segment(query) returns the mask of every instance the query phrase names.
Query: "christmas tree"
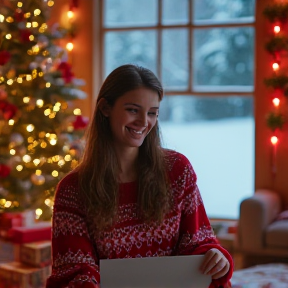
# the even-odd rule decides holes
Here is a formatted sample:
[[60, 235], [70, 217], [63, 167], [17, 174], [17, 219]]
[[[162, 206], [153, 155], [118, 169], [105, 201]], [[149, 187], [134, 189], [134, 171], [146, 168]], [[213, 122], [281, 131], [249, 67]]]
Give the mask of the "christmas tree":
[[85, 98], [85, 94], [80, 88], [85, 82], [75, 78], [68, 60], [67, 51], [58, 45], [60, 40], [71, 32], [56, 25], [49, 26], [47, 22], [51, 8], [55, 2], [44, 0], [0, 0], [0, 211], [9, 211], [31, 209], [35, 209], [37, 216], [43, 218], [49, 218], [56, 186], [60, 179], [78, 164], [82, 146], [81, 137], [88, 121], [81, 116], [81, 110], [73, 106], [75, 99]]

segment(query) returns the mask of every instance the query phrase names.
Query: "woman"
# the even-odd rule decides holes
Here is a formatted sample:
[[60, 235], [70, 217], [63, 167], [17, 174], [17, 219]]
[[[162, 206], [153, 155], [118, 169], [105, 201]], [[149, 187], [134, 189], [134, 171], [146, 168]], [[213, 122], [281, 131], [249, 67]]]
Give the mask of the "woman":
[[53, 257], [53, 271], [47, 282], [47, 288], [64, 287], [96, 287], [100, 282], [99, 259], [107, 259], [202, 254], [206, 254], [199, 270], [212, 276], [211, 287], [227, 287], [232, 274], [232, 259], [228, 252], [219, 245], [210, 226], [196, 182], [196, 175], [188, 159], [179, 153], [161, 148], [158, 123], [159, 104], [163, 97], [163, 89], [158, 79], [150, 70], [133, 65], [123, 65], [114, 70], [107, 78], [100, 89], [95, 111], [87, 132], [87, 141], [83, 158], [79, 166], [59, 183], [56, 194], [53, 215], [53, 233], [52, 237]]

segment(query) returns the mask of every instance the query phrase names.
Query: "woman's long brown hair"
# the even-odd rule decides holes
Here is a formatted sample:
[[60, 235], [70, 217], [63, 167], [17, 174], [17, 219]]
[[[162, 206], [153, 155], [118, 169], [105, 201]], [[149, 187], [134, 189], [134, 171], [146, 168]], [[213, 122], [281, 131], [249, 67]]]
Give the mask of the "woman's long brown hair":
[[[108, 118], [104, 117], [99, 108], [98, 104], [100, 99], [105, 98], [108, 104], [112, 107], [117, 99], [127, 92], [142, 87], [158, 92], [160, 102], [163, 97], [163, 89], [161, 84], [155, 75], [149, 70], [139, 66], [127, 64], [117, 68], [107, 77], [102, 86], [99, 93], [93, 117], [87, 130], [85, 151], [81, 162], [78, 167], [80, 188], [87, 208], [89, 218], [98, 229], [102, 229], [113, 224], [117, 213], [119, 184], [117, 180], [120, 170], [115, 152], [113, 146], [112, 136]], [[138, 202], [139, 216], [146, 221], [161, 221], [168, 210], [170, 206], [169, 184], [167, 178], [167, 173], [163, 151], [161, 145], [158, 121], [146, 137], [143, 143], [139, 148], [138, 171]]]

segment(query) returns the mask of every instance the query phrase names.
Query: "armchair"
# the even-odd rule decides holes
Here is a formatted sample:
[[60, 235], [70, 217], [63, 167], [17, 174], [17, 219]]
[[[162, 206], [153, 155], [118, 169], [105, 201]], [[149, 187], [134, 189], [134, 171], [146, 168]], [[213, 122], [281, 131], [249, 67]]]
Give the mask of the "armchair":
[[286, 219], [275, 221], [281, 212], [281, 201], [279, 195], [272, 191], [263, 189], [258, 191], [252, 196], [243, 200], [240, 205], [240, 214], [237, 233], [237, 239], [236, 244], [239, 251], [242, 252], [243, 256], [251, 256], [255, 259], [261, 256], [277, 258], [284, 258], [288, 260], [288, 218]]

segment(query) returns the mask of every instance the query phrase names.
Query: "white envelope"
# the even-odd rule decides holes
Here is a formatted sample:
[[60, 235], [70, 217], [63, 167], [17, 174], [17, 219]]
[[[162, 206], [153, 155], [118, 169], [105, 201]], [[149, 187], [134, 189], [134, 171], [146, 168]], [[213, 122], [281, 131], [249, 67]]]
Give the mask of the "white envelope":
[[191, 256], [176, 256], [154, 257], [141, 258], [109, 259], [100, 260], [100, 279], [101, 288], [208, 288], [211, 281], [211, 276], [200, 274], [199, 267], [203, 260], [204, 255], [193, 255]]

